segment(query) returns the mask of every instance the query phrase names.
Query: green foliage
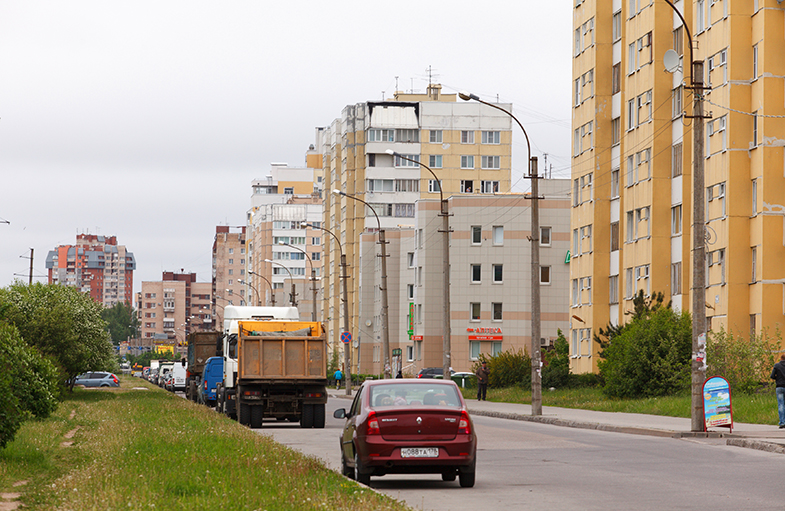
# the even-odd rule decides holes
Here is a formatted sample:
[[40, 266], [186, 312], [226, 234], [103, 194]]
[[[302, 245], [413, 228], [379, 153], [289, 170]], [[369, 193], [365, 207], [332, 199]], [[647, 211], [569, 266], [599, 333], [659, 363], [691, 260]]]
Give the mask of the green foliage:
[[776, 330], [774, 338], [770, 337], [767, 329], [752, 338], [746, 339], [732, 332], [726, 332], [723, 327], [719, 332], [709, 332], [707, 346], [707, 355], [708, 375], [725, 377], [734, 392], [750, 393], [770, 383], [770, 374], [773, 366], [779, 359], [779, 353], [781, 349], [780, 332]]
[[27, 285], [18, 282], [0, 291], [0, 318], [16, 326], [25, 341], [55, 362], [65, 379], [72, 380], [76, 376], [88, 370], [104, 370], [117, 371], [117, 364], [112, 346], [105, 328], [106, 323], [100, 318], [103, 306], [75, 288], [67, 286], [37, 284]]
[[327, 371], [328, 376], [334, 375], [336, 371], [340, 368], [339, 361], [339, 353], [337, 349], [333, 349], [330, 358], [328, 362]]
[[41, 418], [49, 417], [57, 407], [58, 387], [58, 374], [56, 368], [48, 359], [40, 355], [37, 350], [26, 344], [15, 327], [0, 320], [0, 394], [3, 398], [0, 402], [0, 448], [4, 447], [8, 441], [12, 440], [22, 422], [32, 417]]
[[118, 303], [110, 308], [104, 308], [101, 312], [101, 318], [106, 322], [108, 330], [111, 336], [111, 341], [115, 346], [131, 337], [135, 337], [138, 324], [138, 319], [135, 310], [130, 305], [123, 303]]
[[519, 386], [527, 389], [531, 389], [531, 358], [522, 349], [516, 352], [512, 351], [503, 352], [491, 357], [481, 354], [479, 360], [473, 365], [473, 372], [476, 372], [480, 367], [483, 361], [487, 362], [490, 373], [488, 381], [489, 387], [500, 387]]
[[573, 386], [573, 383], [570, 372], [569, 345], [561, 330], [558, 330], [558, 337], [554, 344], [554, 349], [544, 353], [545, 363], [542, 369], [542, 387], [547, 389], [552, 387], [555, 388], [567, 388]]
[[676, 313], [669, 306], [661, 307], [662, 299], [650, 307], [651, 301], [634, 314], [633, 319], [608, 341], [600, 355], [602, 359], [598, 364], [601, 376], [604, 381], [603, 392], [610, 397], [646, 397], [672, 395], [689, 387], [690, 377], [690, 360], [692, 340], [690, 315], [686, 312]]

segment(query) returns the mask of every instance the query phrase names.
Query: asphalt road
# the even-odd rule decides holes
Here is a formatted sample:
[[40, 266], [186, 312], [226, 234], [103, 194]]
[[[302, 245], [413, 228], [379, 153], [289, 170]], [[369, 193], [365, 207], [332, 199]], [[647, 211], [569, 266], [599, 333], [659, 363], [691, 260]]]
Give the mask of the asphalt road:
[[[443, 482], [439, 475], [391, 475], [371, 479], [371, 487], [407, 503], [413, 508], [428, 510], [481, 509], [570, 509], [593, 510], [625, 509], [658, 510], [664, 509], [739, 510], [785, 509], [785, 463], [782, 455], [755, 450], [726, 446], [718, 442], [650, 437], [562, 427], [485, 417], [473, 417], [479, 440], [476, 486], [469, 489], [460, 488], [457, 482]], [[331, 469], [340, 470], [339, 437], [343, 421], [331, 418], [333, 410], [350, 405], [348, 399], [330, 398], [327, 407], [327, 423], [325, 429], [301, 429], [298, 424], [265, 421], [263, 428], [254, 431], [272, 436], [276, 441], [322, 459]]]

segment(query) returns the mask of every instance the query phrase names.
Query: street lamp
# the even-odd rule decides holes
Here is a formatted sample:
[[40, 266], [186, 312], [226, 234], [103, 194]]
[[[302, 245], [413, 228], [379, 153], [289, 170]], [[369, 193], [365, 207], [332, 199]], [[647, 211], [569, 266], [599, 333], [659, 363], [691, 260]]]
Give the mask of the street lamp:
[[238, 283], [245, 285], [246, 285], [250, 288], [256, 293], [257, 299], [257, 305], [261, 307], [261, 302], [259, 293], [257, 289], [252, 285], [248, 282], [242, 279], [238, 279]]
[[265, 277], [257, 273], [250, 270], [248, 270], [248, 274], [256, 276], [260, 278], [270, 287], [271, 297], [271, 303], [274, 308], [275, 305], [275, 295], [273, 287], [271, 282]]
[[691, 432], [705, 431], [704, 401], [702, 387], [706, 377], [705, 353], [706, 347], [706, 312], [705, 293], [706, 283], [705, 224], [704, 129], [703, 96], [704, 86], [703, 82], [704, 66], [703, 61], [694, 61], [692, 35], [683, 16], [670, 0], [665, 0], [681, 20], [684, 28], [690, 54], [690, 61], [692, 65], [690, 87], [693, 91], [693, 115], [684, 117], [694, 119], [693, 135], [693, 221], [692, 225], [693, 247], [692, 326], [691, 393]]
[[388, 148], [386, 153], [399, 158], [418, 164], [428, 170], [434, 178], [439, 188], [441, 209], [439, 214], [442, 218], [443, 250], [443, 376], [446, 380], [450, 374], [451, 362], [451, 321], [450, 314], [451, 310], [450, 305], [450, 275], [449, 218], [448, 201], [445, 199], [441, 182], [430, 167], [419, 161], [400, 154]]
[[317, 321], [317, 297], [316, 278], [315, 271], [314, 267], [310, 257], [305, 250], [299, 248], [283, 241], [279, 241], [279, 245], [287, 246], [296, 250], [304, 254], [311, 268], [311, 276], [312, 286], [313, 300], [312, 321]]
[[[338, 245], [340, 253], [340, 260], [343, 302], [344, 332], [349, 332], [349, 321], [348, 306], [347, 287], [346, 264], [346, 257], [342, 249], [342, 245], [338, 237], [331, 231], [323, 227], [314, 225], [309, 223], [301, 223], [301, 227], [306, 227], [317, 228], [331, 235], [335, 240]], [[346, 385], [346, 395], [351, 395], [352, 391], [351, 366], [351, 346], [347, 345], [344, 350], [344, 369]]]
[[382, 340], [384, 356], [384, 379], [392, 378], [390, 362], [389, 339], [388, 310], [387, 278], [386, 263], [387, 256], [386, 249], [385, 230], [381, 228], [379, 217], [372, 206], [365, 201], [355, 196], [347, 194], [335, 188], [332, 193], [359, 201], [368, 207], [373, 213], [376, 219], [378, 228], [378, 242], [381, 246], [381, 286], [380, 286], [382, 302], [381, 320]]
[[466, 101], [473, 100], [496, 109], [508, 115], [516, 122], [523, 132], [526, 140], [529, 159], [529, 177], [532, 181], [531, 198], [532, 203], [531, 224], [531, 299], [532, 303], [531, 320], [531, 387], [532, 415], [537, 416], [542, 414], [540, 336], [541, 338], [540, 309], [540, 282], [539, 231], [539, 206], [538, 201], [539, 197], [538, 184], [537, 158], [531, 156], [531, 146], [528, 135], [519, 120], [510, 112], [494, 104], [482, 100], [476, 95], [463, 91], [458, 94], [461, 99]]
[[295, 298], [295, 285], [293, 277], [291, 271], [287, 267], [280, 263], [278, 263], [269, 259], [265, 259], [264, 262], [274, 264], [279, 266], [285, 269], [290, 276], [291, 284], [291, 293], [290, 300], [291, 306], [296, 307]]

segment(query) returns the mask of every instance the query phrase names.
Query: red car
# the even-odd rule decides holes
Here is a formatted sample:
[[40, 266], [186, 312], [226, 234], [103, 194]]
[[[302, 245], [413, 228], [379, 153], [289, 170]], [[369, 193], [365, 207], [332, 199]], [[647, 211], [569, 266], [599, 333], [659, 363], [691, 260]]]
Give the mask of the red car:
[[454, 481], [458, 476], [461, 487], [474, 487], [477, 438], [462, 396], [455, 382], [430, 379], [395, 379], [389, 380], [367, 381], [360, 387], [349, 410], [337, 409], [333, 417], [347, 419], [340, 438], [343, 474], [367, 485], [371, 477], [394, 473], [405, 474], [435, 473], [441, 475], [443, 481]]

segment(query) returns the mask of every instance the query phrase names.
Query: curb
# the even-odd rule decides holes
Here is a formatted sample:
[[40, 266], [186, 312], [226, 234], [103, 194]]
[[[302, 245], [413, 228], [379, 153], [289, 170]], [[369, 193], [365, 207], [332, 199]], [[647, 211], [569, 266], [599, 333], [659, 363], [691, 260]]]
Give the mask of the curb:
[[726, 445], [754, 449], [781, 454], [785, 454], [785, 445], [769, 442], [754, 440], [743, 438], [731, 438], [726, 441]]

